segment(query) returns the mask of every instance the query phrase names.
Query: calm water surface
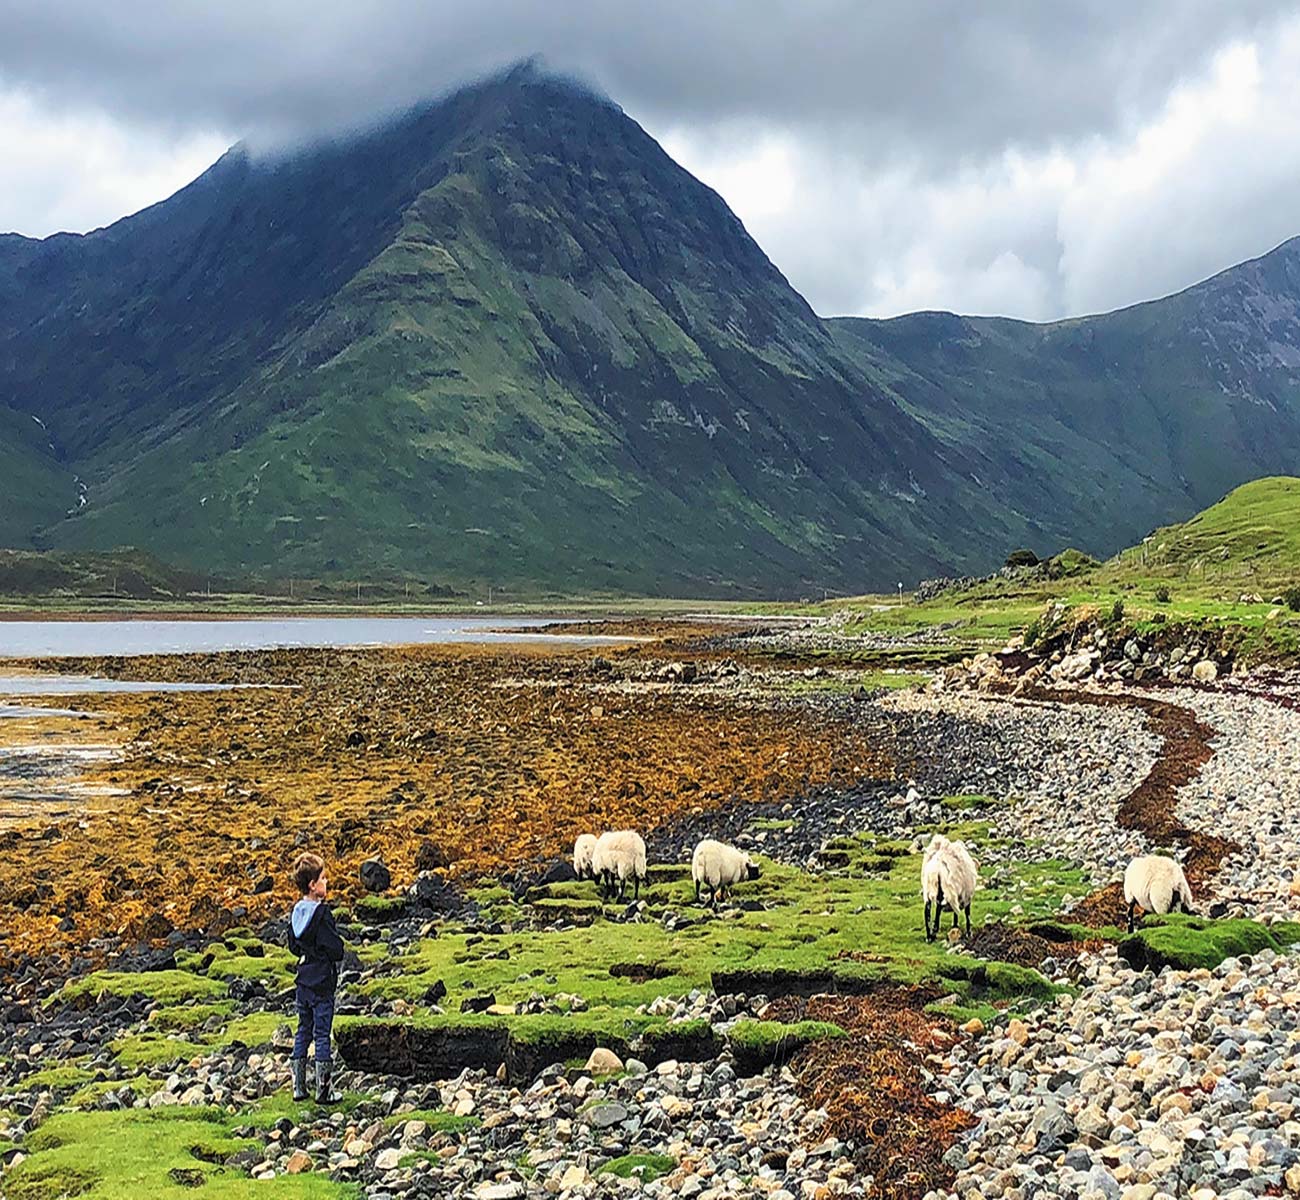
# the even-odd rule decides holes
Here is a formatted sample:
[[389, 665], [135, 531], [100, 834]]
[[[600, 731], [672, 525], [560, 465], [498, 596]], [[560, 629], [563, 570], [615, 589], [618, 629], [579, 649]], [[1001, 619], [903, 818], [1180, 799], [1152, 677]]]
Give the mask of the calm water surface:
[[523, 630], [555, 622], [552, 617], [371, 618], [363, 617], [317, 617], [217, 620], [0, 621], [0, 657], [107, 656], [186, 653], [304, 647], [365, 647], [414, 644], [556, 641], [590, 644], [620, 643], [635, 639], [580, 635], [527, 633]]

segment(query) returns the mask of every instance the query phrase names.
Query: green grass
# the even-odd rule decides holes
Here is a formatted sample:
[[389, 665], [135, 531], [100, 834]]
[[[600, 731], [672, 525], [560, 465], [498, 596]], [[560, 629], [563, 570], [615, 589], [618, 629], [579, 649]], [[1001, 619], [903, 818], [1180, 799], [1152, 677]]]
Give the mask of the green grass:
[[[179, 968], [191, 971], [202, 971], [211, 981], [237, 979], [260, 980], [272, 987], [284, 987], [292, 984], [297, 960], [285, 947], [264, 944], [256, 937], [230, 933], [220, 942], [211, 944], [201, 952], [177, 952], [176, 959]], [[212, 961], [204, 968], [202, 964], [208, 959]], [[261, 953], [250, 954], [250, 949]]]
[[194, 1030], [214, 1017], [224, 1021], [229, 1018], [235, 1006], [231, 1001], [208, 1004], [197, 1004], [155, 1010], [150, 1017], [150, 1023], [161, 1030]]
[[179, 969], [136, 973], [113, 971], [100, 971], [66, 983], [54, 999], [67, 1003], [94, 1002], [106, 997], [122, 997], [145, 996], [169, 1007], [226, 996], [226, 987], [215, 979], [201, 977], [188, 970]]
[[94, 1072], [75, 1065], [63, 1065], [36, 1071], [23, 1078], [23, 1086], [27, 1089], [36, 1089], [65, 1090], [90, 1083], [94, 1078]]
[[665, 1155], [647, 1154], [631, 1154], [604, 1163], [594, 1172], [597, 1176], [609, 1174], [624, 1179], [635, 1178], [647, 1183], [660, 1178], [676, 1170], [677, 1161]]
[[995, 807], [1004, 802], [983, 794], [958, 794], [944, 797], [940, 803], [943, 808], [952, 811], [959, 811], [980, 810]]
[[381, 1120], [385, 1127], [392, 1128], [402, 1125], [409, 1121], [422, 1121], [426, 1123], [430, 1133], [440, 1133], [457, 1134], [477, 1128], [481, 1125], [481, 1119], [472, 1115], [460, 1116], [445, 1110], [415, 1110], [408, 1112], [391, 1114]]
[[745, 1019], [735, 1023], [728, 1035], [728, 1040], [737, 1054], [770, 1062], [790, 1057], [804, 1046], [816, 1041], [848, 1037], [845, 1030], [834, 1023], [814, 1021], [786, 1023]]
[[409, 906], [405, 897], [391, 897], [368, 895], [357, 900], [353, 906], [352, 915], [354, 919], [374, 923], [380, 923], [398, 919], [404, 914]]
[[164, 1081], [160, 1079], [156, 1080], [142, 1073], [128, 1079], [108, 1080], [88, 1084], [77, 1091], [68, 1099], [67, 1105], [72, 1108], [93, 1108], [103, 1096], [110, 1091], [120, 1091], [128, 1086], [137, 1097], [146, 1097], [163, 1087]]
[[156, 1033], [143, 1032], [122, 1037], [110, 1043], [110, 1048], [119, 1062], [128, 1069], [143, 1068], [166, 1065], [179, 1060], [188, 1060], [202, 1056], [206, 1049], [204, 1045], [183, 1039]]
[[1255, 954], [1265, 949], [1280, 951], [1300, 940], [1300, 924], [1282, 923], [1266, 926], [1248, 919], [1218, 920], [1172, 915], [1156, 919], [1120, 941], [1119, 951], [1132, 965], [1158, 970], [1166, 966], [1181, 970], [1201, 968], [1213, 969], [1226, 958]]
[[252, 1196], [284, 1200], [342, 1200], [358, 1196], [355, 1188], [334, 1183], [320, 1175], [283, 1176], [255, 1185], [246, 1175], [205, 1160], [227, 1158], [248, 1144], [229, 1133], [238, 1120], [214, 1110], [186, 1109], [55, 1114], [27, 1138], [25, 1149], [31, 1156], [3, 1177], [6, 1200], [61, 1200], [74, 1195], [89, 1200], [182, 1200], [195, 1194], [195, 1189], [181, 1185], [168, 1174], [175, 1169], [200, 1172], [204, 1180], [201, 1195], [207, 1200], [245, 1200]]
[[[455, 1014], [466, 997], [491, 991], [501, 1003], [518, 1003], [535, 992], [549, 998], [565, 992], [582, 996], [596, 1009], [632, 1009], [657, 997], [709, 987], [715, 972], [820, 972], [847, 984], [875, 980], [914, 983], [935, 979], [950, 957], [942, 945], [925, 943], [919, 895], [920, 858], [896, 844], [866, 837], [842, 840], [837, 868], [817, 875], [764, 860], [762, 878], [738, 886], [737, 896], [761, 900], [764, 910], [704, 920], [670, 934], [655, 920], [635, 925], [598, 920], [587, 926], [555, 932], [523, 932], [484, 937], [471, 946], [464, 934], [450, 932], [423, 942], [395, 961], [396, 972], [363, 984], [365, 993], [416, 1001], [431, 984], [441, 979], [449, 990], [444, 1006]], [[976, 894], [974, 919], [1007, 917], [1013, 905], [1022, 905], [1027, 918], [1054, 917], [1064, 894], [1084, 891], [1083, 875], [1061, 862], [1022, 862], [997, 873], [1002, 882]], [[655, 885], [648, 891], [651, 917], [669, 908], [699, 913], [689, 881], [682, 879]], [[594, 884], [559, 884], [556, 903], [597, 902]], [[976, 843], [987, 837], [987, 825], [972, 822], [944, 827]]]

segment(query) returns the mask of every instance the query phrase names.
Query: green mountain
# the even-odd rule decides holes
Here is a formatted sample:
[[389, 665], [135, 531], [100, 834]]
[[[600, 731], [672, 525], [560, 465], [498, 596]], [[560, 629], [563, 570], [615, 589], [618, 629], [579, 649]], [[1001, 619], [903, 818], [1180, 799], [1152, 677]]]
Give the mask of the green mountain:
[[1155, 526], [1198, 512], [1247, 479], [1294, 472], [1300, 462], [1300, 238], [1176, 295], [1100, 316], [1040, 325], [1008, 320], [923, 312], [885, 321], [845, 318], [829, 322], [841, 344], [881, 370], [891, 391], [944, 442], [974, 456], [980, 482], [1022, 513], [1033, 513], [1042, 533], [1031, 543], [1040, 550], [1075, 543], [1102, 557], [1138, 539]]
[[1104, 554], [1276, 464], [1300, 443], [1285, 359], [1295, 345], [1295, 282], [1288, 270], [1265, 269], [1249, 304], [1231, 287], [1201, 306], [1182, 297], [1089, 321], [1044, 327], [925, 314], [892, 322], [819, 319], [770, 262], [718, 196], [679, 167], [611, 101], [526, 65], [362, 133], [268, 157], [237, 147], [171, 199], [88, 236], [0, 237], [0, 541], [27, 548], [90, 551], [133, 545], [174, 563], [233, 576], [406, 576], [450, 584], [690, 594], [779, 593], [883, 588], [921, 576], [986, 570], [1015, 546], [1077, 543]]

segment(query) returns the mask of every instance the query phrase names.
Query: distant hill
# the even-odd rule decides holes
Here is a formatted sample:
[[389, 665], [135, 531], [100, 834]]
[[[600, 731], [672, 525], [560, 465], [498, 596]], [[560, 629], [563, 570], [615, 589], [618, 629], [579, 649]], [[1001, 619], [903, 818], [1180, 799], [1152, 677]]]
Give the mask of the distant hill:
[[1226, 497], [1185, 522], [1157, 529], [1139, 544], [1120, 553], [1106, 569], [1105, 575], [1136, 571], [1146, 575], [1236, 581], [1246, 588], [1300, 584], [1300, 477], [1274, 477], [1257, 480], [1233, 490]]
[[0, 237], [0, 543], [81, 552], [132, 545], [196, 571], [230, 576], [407, 577], [448, 585], [715, 595], [881, 590], [922, 577], [987, 571], [1015, 547], [1073, 544], [1103, 556], [1255, 476], [1293, 469], [1300, 451], [1296, 372], [1300, 367], [1300, 252], [1292, 245], [1173, 298], [1108, 316], [1048, 326], [925, 313], [888, 322], [818, 318], [717, 196], [680, 167], [611, 101], [527, 65], [429, 104], [368, 132], [267, 159], [238, 146], [171, 199], [88, 236]]

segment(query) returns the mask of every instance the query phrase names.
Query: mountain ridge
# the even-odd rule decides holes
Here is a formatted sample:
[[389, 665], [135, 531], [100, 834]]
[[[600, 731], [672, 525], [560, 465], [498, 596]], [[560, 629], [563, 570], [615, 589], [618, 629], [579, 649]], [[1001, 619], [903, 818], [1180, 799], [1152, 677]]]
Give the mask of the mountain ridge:
[[[0, 528], [0, 538], [41, 548], [92, 550], [135, 544], [168, 560], [238, 573], [411, 575], [461, 585], [477, 580], [534, 587], [726, 594], [827, 587], [857, 591], [926, 575], [983, 568], [1016, 544], [1082, 542], [1101, 552], [1180, 514], [1207, 486], [1270, 456], [1253, 441], [1192, 488], [1175, 453], [1152, 472], [1140, 445], [1173, 410], [1165, 397], [1133, 415], [1134, 453], [1119, 453], [1067, 403], [1088, 381], [1068, 336], [1036, 367], [1034, 336], [979, 324], [1002, 319], [915, 315], [888, 322], [818, 317], [713, 190], [693, 178], [613, 102], [527, 66], [471, 86], [364, 133], [263, 160], [236, 146], [177, 195], [92, 234], [0, 243], [0, 413], [44, 421], [52, 451], [22, 450], [40, 500]], [[1023, 429], [1025, 407], [1002, 413], [1003, 393], [972, 394], [968, 377], [993, 362], [1017, 386], [1050, 396], [1041, 433]], [[1123, 426], [1124, 409], [1108, 391], [1103, 419]], [[1064, 456], [1074, 453], [1087, 469], [1072, 483]]]

